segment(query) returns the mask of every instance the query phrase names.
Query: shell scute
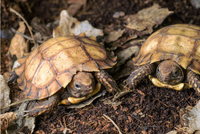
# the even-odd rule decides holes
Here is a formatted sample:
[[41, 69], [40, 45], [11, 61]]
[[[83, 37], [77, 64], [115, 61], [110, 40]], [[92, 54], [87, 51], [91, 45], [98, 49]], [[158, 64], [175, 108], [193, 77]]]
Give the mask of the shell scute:
[[[63, 87], [65, 88], [68, 84], [68, 82], [69, 84], [71, 80], [73, 75], [71, 72], [65, 72], [63, 73], [62, 73], [56, 76], [56, 79], [59, 84]], [[50, 89], [50, 87], [47, 88]], [[51, 86], [52, 86], [52, 85], [51, 84]]]
[[40, 52], [45, 50], [46, 49], [50, 48], [49, 47], [61, 42], [65, 42], [66, 41], [67, 42], [71, 40], [73, 38], [69, 36], [70, 37], [66, 36], [62, 36], [64, 37], [54, 38], [52, 38], [43, 43], [39, 48], [38, 48]]
[[97, 62], [91, 61], [89, 61], [87, 62], [82, 65], [82, 69], [85, 71], [93, 71], [98, 72], [99, 71], [98, 66], [96, 63]]
[[26, 60], [25, 63], [26, 68], [34, 58], [35, 60], [35, 56], [39, 53], [39, 49], [37, 48], [35, 49], [31, 52], [32, 53], [28, 55]]
[[50, 65], [49, 61], [45, 61], [47, 60], [43, 61], [42, 62], [38, 67], [37, 71], [36, 71], [34, 76], [32, 80], [32, 84], [38, 88], [42, 88], [49, 84], [54, 78], [56, 74], [52, 67], [51, 68], [51, 63]]
[[41, 54], [39, 52], [36, 56], [35, 54], [34, 60], [31, 60], [27, 66], [26, 65], [25, 76], [28, 81], [31, 81], [33, 77], [35, 74], [36, 70], [37, 70], [39, 65], [41, 64], [42, 58]]
[[197, 40], [195, 43], [192, 54], [190, 55], [195, 59], [200, 59], [200, 40]]
[[[48, 85], [47, 89], [49, 93], [49, 95], [45, 97], [44, 95], [44, 99], [45, 98], [54, 94], [59, 90], [61, 89], [60, 83], [59, 85], [55, 79], [54, 81], [53, 81]], [[41, 96], [40, 98], [42, 98]]]
[[161, 32], [166, 35], [180, 35], [191, 38], [192, 39], [196, 39], [200, 37], [200, 32], [199, 32], [195, 29], [193, 29], [185, 27], [186, 28], [180, 27], [169, 28], [171, 27], [167, 28]]
[[171, 59], [171, 60], [175, 61], [184, 68], [186, 69], [190, 69], [194, 72], [198, 74], [200, 74], [200, 27], [194, 26], [195, 25], [180, 24], [176, 24], [178, 25], [173, 25], [165, 27], [152, 34], [146, 41], [141, 48], [141, 49], [137, 57], [133, 59], [136, 65], [143, 65], [153, 63], [158, 61]]

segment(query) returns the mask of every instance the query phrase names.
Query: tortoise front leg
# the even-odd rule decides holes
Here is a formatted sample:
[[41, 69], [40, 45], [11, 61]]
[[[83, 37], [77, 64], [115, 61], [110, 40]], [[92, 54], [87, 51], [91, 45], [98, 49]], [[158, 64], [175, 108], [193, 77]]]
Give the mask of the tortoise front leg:
[[116, 91], [115, 92], [120, 90], [118, 87], [117, 83], [116, 82], [112, 77], [112, 76], [109, 75], [106, 71], [102, 70], [99, 71], [101, 72], [97, 72], [96, 71], [95, 76], [98, 82], [100, 82], [103, 86], [104, 84], [104, 86], [106, 89], [107, 90], [110, 92]]
[[131, 74], [126, 81], [127, 83], [128, 88], [133, 89], [135, 89], [139, 82], [148, 75], [153, 74], [151, 73], [155, 72], [155, 65], [153, 64], [147, 64], [149, 65], [145, 65], [137, 69], [131, 73]]
[[28, 110], [24, 111], [28, 114], [25, 115], [28, 116], [35, 117], [40, 115], [45, 112], [50, 110], [55, 106], [57, 105], [60, 100], [60, 98], [58, 94], [55, 94], [53, 95], [48, 98], [44, 100], [40, 100], [30, 101], [29, 105], [28, 106]]
[[187, 81], [188, 81], [191, 86], [192, 84], [192, 86], [196, 91], [197, 95], [199, 95], [200, 97], [200, 79], [199, 75], [198, 75], [192, 71], [189, 71], [187, 75]]

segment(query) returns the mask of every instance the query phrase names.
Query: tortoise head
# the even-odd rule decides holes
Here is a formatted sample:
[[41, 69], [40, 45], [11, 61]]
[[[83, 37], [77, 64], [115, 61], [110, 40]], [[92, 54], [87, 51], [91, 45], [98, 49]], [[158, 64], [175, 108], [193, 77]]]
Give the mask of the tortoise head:
[[184, 79], [184, 75], [183, 70], [176, 62], [169, 60], [165, 60], [167, 61], [162, 61], [158, 66], [156, 70], [156, 75], [159, 80], [163, 83], [169, 84], [171, 85], [175, 85], [179, 83]]
[[68, 92], [74, 97], [75, 97], [79, 98], [87, 95], [93, 92], [95, 88], [95, 81], [93, 75], [90, 73], [82, 72], [78, 72], [73, 78], [69, 85], [68, 86]]

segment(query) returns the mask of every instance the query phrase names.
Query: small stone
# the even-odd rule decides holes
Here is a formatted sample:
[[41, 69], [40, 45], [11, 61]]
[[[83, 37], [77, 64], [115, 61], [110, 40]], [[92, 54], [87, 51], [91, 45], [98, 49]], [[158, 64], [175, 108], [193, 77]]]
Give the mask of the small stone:
[[116, 12], [113, 14], [113, 18], [117, 18], [122, 17], [125, 15], [125, 12], [121, 11], [120, 12]]

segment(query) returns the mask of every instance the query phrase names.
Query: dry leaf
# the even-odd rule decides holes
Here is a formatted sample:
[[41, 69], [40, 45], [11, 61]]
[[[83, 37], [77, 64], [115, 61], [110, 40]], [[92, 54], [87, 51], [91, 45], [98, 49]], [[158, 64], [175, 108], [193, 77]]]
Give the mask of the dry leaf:
[[199, 115], [200, 111], [200, 100], [194, 107], [188, 106], [184, 109], [182, 109], [180, 110], [181, 124], [183, 127], [180, 129], [187, 133], [193, 133], [197, 130], [200, 130], [200, 113]]
[[0, 115], [0, 123], [1, 131], [4, 130], [6, 130], [8, 127], [9, 126], [12, 124], [13, 124], [14, 121], [18, 119], [17, 118], [16, 114], [12, 113], [14, 112], [8, 112], [10, 113], [5, 113]]
[[99, 29], [94, 28], [87, 20], [80, 22], [75, 18], [69, 15], [67, 11], [66, 10], [62, 10], [64, 11], [61, 11], [60, 15], [60, 19], [59, 26], [55, 29], [53, 31], [53, 35], [54, 39], [56, 37], [68, 35], [72, 34], [77, 35], [79, 35], [81, 33], [85, 33], [87, 37], [93, 36], [97, 37], [98, 36], [103, 36], [103, 31]]
[[167, 133], [165, 134], [175, 134], [179, 133], [175, 130], [173, 130]]
[[190, 0], [190, 2], [194, 8], [195, 7], [196, 9], [200, 8], [200, 0]]
[[35, 127], [35, 117], [26, 117], [25, 115], [26, 113], [24, 112], [27, 107], [28, 102], [24, 102], [26, 103], [22, 103], [19, 108], [18, 110], [14, 111], [14, 113], [17, 117], [17, 119], [14, 124], [13, 127], [9, 127], [7, 130], [9, 134], [12, 133], [23, 133], [20, 131], [23, 131], [23, 128], [29, 129], [30, 133], [31, 134], [32, 134]]
[[[21, 35], [16, 33], [12, 40], [11, 39], [11, 43], [7, 54], [8, 55], [10, 59], [9, 67], [10, 71], [13, 65], [14, 61], [20, 58], [25, 54], [23, 53], [27, 53], [28, 51], [28, 47], [26, 42], [25, 41], [24, 37]], [[19, 26], [20, 26], [18, 30], [17, 31], [23, 34], [25, 32], [25, 28], [26, 28], [24, 24], [25, 23], [21, 21], [20, 23], [19, 21]]]
[[118, 60], [117, 58], [118, 61], [117, 66], [120, 66], [126, 62], [124, 61], [127, 61], [130, 57], [131, 59], [131, 56], [139, 52], [139, 47], [137, 46], [133, 46], [129, 47], [125, 49], [124, 49], [118, 53], [117, 54]]
[[80, 9], [83, 5], [85, 10], [87, 0], [68, 0], [68, 3], [71, 4], [68, 8], [67, 10], [70, 16], [72, 16], [76, 14], [79, 9]]
[[70, 109], [75, 108], [82, 108], [88, 105], [89, 105], [95, 100], [100, 97], [105, 95], [106, 91], [104, 90], [102, 91], [101, 91], [95, 95], [88, 99], [78, 104], [73, 104], [66, 107], [66, 108]]
[[71, 4], [67, 10], [70, 16], [72, 16], [76, 14], [77, 12], [82, 6], [81, 4], [72, 4], [72, 6]]
[[123, 30], [113, 31], [108, 34], [105, 38], [106, 43], [109, 43], [115, 41], [119, 38], [121, 37], [125, 30], [126, 29]]
[[[15, 55], [17, 58], [17, 59], [22, 57], [24, 53], [27, 53], [28, 52], [28, 48], [24, 38], [22, 35], [16, 33], [12, 40], [11, 41], [10, 47], [9, 48], [9, 52], [12, 57]], [[21, 33], [24, 33], [25, 32], [25, 28], [26, 28], [24, 24], [24, 22], [19, 22], [19, 26], [20, 26], [18, 30], [17, 31]]]
[[120, 69], [118, 66], [117, 70], [121, 69], [120, 70], [118, 73], [116, 73], [115, 77], [114, 75], [115, 80], [119, 80], [119, 79], [129, 76], [133, 70], [133, 64], [134, 66], [132, 59], [128, 60]]
[[[0, 107], [2, 108], [8, 105], [11, 103], [10, 96], [10, 89], [7, 84], [5, 79], [4, 76], [0, 75], [0, 83], [1, 81], [0, 86], [1, 84], [0, 93]], [[5, 108], [7, 109], [2, 109], [1, 112], [2, 113], [3, 113], [9, 110], [9, 108]]]
[[155, 28], [156, 27], [163, 22], [164, 19], [169, 15], [173, 13], [173, 11], [170, 11], [166, 8], [161, 8], [158, 4], [154, 4], [152, 7], [146, 8], [138, 12], [138, 13], [133, 15], [129, 15], [125, 16], [126, 21], [127, 25], [124, 25], [128, 28], [133, 29], [138, 31], [142, 31], [145, 34], [149, 34], [153, 32], [152, 26], [153, 27], [155, 24]]

